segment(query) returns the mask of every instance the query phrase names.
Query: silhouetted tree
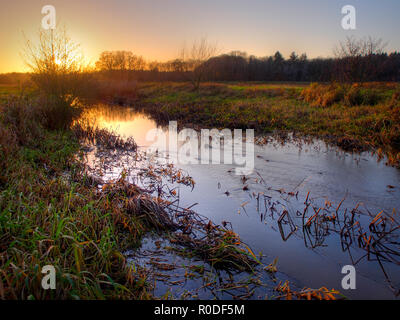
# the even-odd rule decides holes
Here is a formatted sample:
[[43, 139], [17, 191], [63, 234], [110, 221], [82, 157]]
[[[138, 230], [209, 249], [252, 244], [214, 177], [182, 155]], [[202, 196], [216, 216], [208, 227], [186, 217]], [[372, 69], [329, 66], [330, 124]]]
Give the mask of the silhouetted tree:
[[202, 81], [204, 81], [206, 74], [206, 68], [204, 64], [217, 53], [217, 46], [209, 43], [206, 38], [202, 38], [199, 42], [194, 42], [190, 49], [184, 47], [181, 51], [181, 60], [183, 63], [184, 73], [187, 78], [192, 84], [194, 89], [198, 90]]
[[385, 44], [382, 39], [375, 39], [371, 37], [358, 39], [352, 35], [351, 37], [347, 37], [345, 41], [340, 42], [339, 46], [335, 48], [334, 52], [336, 59], [338, 76], [337, 80], [353, 82], [357, 81], [359, 82], [368, 81], [374, 79], [381, 66], [382, 59], [378, 58], [384, 53]]
[[385, 45], [382, 40], [377, 40], [372, 38], [360, 39], [349, 37], [335, 50], [335, 58], [321, 58], [309, 59], [305, 53], [299, 55], [293, 51], [287, 60], [278, 50], [273, 56], [260, 57], [248, 56], [246, 52], [236, 51], [216, 56], [216, 47], [210, 44], [204, 39], [196, 43], [190, 49], [184, 48], [179, 58], [164, 62], [147, 62], [141, 57], [125, 51], [103, 52], [96, 65], [99, 70], [116, 72], [120, 70], [141, 80], [148, 81], [190, 81], [194, 89], [198, 89], [202, 81], [320, 81], [324, 82], [335, 81], [396, 81], [400, 79], [399, 73], [400, 65], [400, 53], [394, 52], [389, 54], [383, 51]]

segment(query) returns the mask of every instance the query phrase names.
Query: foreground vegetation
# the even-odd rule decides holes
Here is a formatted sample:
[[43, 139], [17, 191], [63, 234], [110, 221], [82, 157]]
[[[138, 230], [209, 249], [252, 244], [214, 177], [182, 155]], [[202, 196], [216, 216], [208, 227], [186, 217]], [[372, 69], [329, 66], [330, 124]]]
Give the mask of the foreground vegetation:
[[[160, 181], [167, 176], [173, 182], [194, 185], [190, 177], [183, 177], [180, 171], [170, 167], [145, 169], [147, 175], [155, 180], [150, 183], [154, 189], [143, 188], [128, 182], [124, 172], [117, 181], [103, 181], [90, 175], [84, 159], [83, 144], [91, 144], [109, 151], [126, 151], [137, 156], [135, 142], [77, 121], [82, 109], [81, 102], [86, 99], [110, 100], [119, 104], [133, 104], [136, 108], [146, 111], [160, 123], [178, 119], [180, 125], [202, 127], [254, 128], [261, 134], [274, 132], [316, 136], [350, 150], [377, 150], [380, 155], [386, 154], [391, 164], [399, 165], [400, 123], [399, 100], [400, 90], [396, 84], [340, 85], [307, 85], [248, 83], [204, 83], [204, 63], [212, 61], [207, 44], [201, 45], [192, 53], [191, 68], [177, 72], [196, 77], [187, 83], [136, 83], [128, 73], [127, 81], [121, 81], [125, 65], [117, 71], [120, 78], [107, 78], [107, 74], [92, 73], [79, 59], [78, 48], [63, 31], [54, 33], [41, 32], [39, 44], [27, 43], [28, 65], [32, 72], [27, 90], [22, 90], [22, 85], [0, 87], [0, 244], [0, 299], [152, 299], [152, 288], [148, 280], [148, 270], [127, 261], [125, 254], [128, 249], [138, 248], [144, 235], [151, 232], [168, 239], [175, 247], [170, 250], [186, 257], [197, 257], [213, 269], [253, 273], [259, 267], [269, 273], [276, 273], [276, 261], [265, 267], [247, 245], [230, 229], [216, 225], [191, 210], [178, 207], [179, 199], [174, 190], [163, 191], [163, 186], [153, 182]], [[319, 299], [335, 299], [339, 292], [325, 288], [293, 290], [286, 281], [273, 289], [280, 295], [276, 298]], [[52, 265], [56, 270], [57, 285], [55, 290], [42, 290], [42, 267]], [[281, 69], [284, 63], [279, 54], [270, 61]], [[290, 65], [299, 64], [297, 57], [293, 54]], [[130, 63], [136, 60], [128, 54]], [[10, 98], [9, 93], [17, 94]]]
[[[28, 95], [19, 87], [3, 87], [0, 93], [0, 163], [2, 170], [0, 174], [0, 299], [151, 299], [148, 271], [127, 262], [124, 251], [140, 246], [142, 237], [149, 232], [166, 233], [179, 246], [190, 246], [192, 250], [215, 268], [224, 267], [250, 271], [257, 262], [250, 249], [242, 244], [232, 231], [212, 224], [199, 218], [193, 211], [187, 210], [180, 212], [181, 208], [164, 199], [161, 187], [155, 197], [155, 190], [145, 190], [134, 184], [128, 182], [123, 173], [118, 181], [103, 181], [90, 175], [84, 160], [83, 144], [91, 144], [104, 151], [125, 151], [135, 155], [137, 147], [133, 140], [125, 140], [114, 134], [77, 121], [83, 108], [82, 102], [101, 89], [79, 59], [78, 46], [71, 41], [64, 30], [54, 32], [40, 32], [38, 45], [27, 41], [27, 62], [32, 72]], [[47, 265], [54, 266], [57, 274], [56, 290], [42, 290], [42, 268]], [[190, 179], [168, 167], [167, 174], [180, 177], [178, 183], [190, 183]], [[193, 240], [195, 232], [205, 234], [207, 240], [200, 243]], [[159, 179], [150, 171], [149, 176]], [[8, 96], [7, 91], [18, 95]]]
[[[124, 216], [124, 212], [109, 208], [109, 200], [98, 196], [96, 190], [82, 174], [81, 164], [74, 160], [74, 156], [79, 150], [79, 144], [72, 131], [66, 130], [49, 131], [40, 123], [40, 109], [25, 101], [14, 100], [1, 107], [0, 143], [1, 153], [0, 233], [0, 299], [97, 298], [148, 297], [145, 282], [135, 280], [141, 277], [140, 271], [134, 272], [129, 269], [121, 252], [125, 243], [136, 244], [144, 230], [133, 218], [126, 223], [135, 227], [135, 232], [120, 234], [121, 225], [117, 222]], [[41, 268], [46, 265], [54, 265], [57, 271], [57, 289], [45, 291], [41, 286]]]
[[[0, 299], [154, 299], [149, 271], [133, 262], [128, 262], [125, 252], [140, 247], [143, 237], [149, 233], [154, 233], [163, 238], [167, 238], [173, 246], [169, 249], [185, 257], [196, 257], [215, 270], [221, 269], [230, 272], [248, 272], [255, 279], [260, 276], [260, 272], [277, 273], [275, 262], [265, 267], [249, 247], [229, 228], [216, 225], [191, 210], [177, 207], [174, 200], [169, 200], [156, 183], [157, 197], [152, 191], [127, 182], [123, 174], [119, 180], [105, 182], [91, 176], [85, 165], [82, 144], [91, 143], [104, 150], [136, 152], [136, 143], [131, 140], [124, 140], [112, 133], [74, 121], [79, 114], [79, 107], [67, 109], [64, 103], [35, 95], [29, 96], [10, 97], [0, 105], [0, 164], [3, 169], [0, 174]], [[193, 185], [192, 179], [170, 166], [165, 168], [149, 168], [145, 175], [158, 178], [164, 174], [177, 183]], [[314, 290], [307, 288], [306, 293], [295, 296], [299, 299], [335, 299], [339, 294], [336, 290], [320, 289]], [[56, 270], [56, 290], [42, 290], [42, 267], [52, 265]], [[277, 298], [292, 298], [297, 294], [286, 285], [284, 291], [280, 286], [270, 289], [281, 294]], [[61, 113], [67, 113], [63, 124], [59, 116], [58, 128], [52, 121]], [[173, 192], [168, 195], [173, 198], [178, 196]], [[248, 285], [242, 282], [237, 288]]]
[[198, 91], [193, 91], [189, 85], [181, 83], [144, 83], [132, 88], [129, 96], [133, 97], [132, 92], [136, 92], [136, 99], [123, 100], [125, 92], [114, 97], [114, 101], [121, 103], [131, 103], [137, 108], [146, 112], [160, 123], [166, 123], [170, 120], [178, 120], [179, 124], [186, 126], [253, 129], [259, 134], [264, 134], [276, 132], [283, 133], [293, 132], [298, 135], [317, 137], [339, 146], [348, 151], [356, 151], [375, 150], [380, 157], [386, 155], [390, 164], [400, 166], [400, 86], [395, 83], [339, 84], [282, 84], [246, 83], [204, 83]]
[[[153, 197], [152, 193], [126, 181], [124, 177], [119, 180], [106, 183], [97, 181], [89, 175], [82, 160], [81, 144], [85, 141], [110, 150], [122, 149], [134, 153], [137, 145], [131, 140], [125, 141], [112, 133], [76, 123], [71, 127], [74, 117], [64, 119], [64, 125], [55, 129], [52, 120], [65, 111], [65, 103], [44, 98], [10, 98], [0, 108], [0, 163], [2, 170], [0, 174], [0, 299], [152, 299], [151, 287], [147, 281], [148, 271], [127, 262], [123, 252], [140, 246], [142, 237], [149, 232], [162, 232], [172, 239], [180, 247], [190, 247], [194, 253], [216, 268], [227, 268], [250, 272], [258, 260], [247, 246], [242, 245], [237, 235], [230, 230], [213, 225], [210, 221], [199, 218], [194, 212], [187, 210], [182, 211], [161, 196]], [[43, 290], [41, 283], [43, 275], [41, 271], [44, 265], [55, 266], [57, 274], [57, 285], [55, 290]], [[190, 179], [170, 169], [169, 176], [179, 176], [180, 183], [190, 183]], [[208, 235], [203, 242], [193, 241], [192, 231]], [[68, 115], [75, 114], [79, 109], [70, 107]], [[99, 189], [99, 183], [105, 184]]]

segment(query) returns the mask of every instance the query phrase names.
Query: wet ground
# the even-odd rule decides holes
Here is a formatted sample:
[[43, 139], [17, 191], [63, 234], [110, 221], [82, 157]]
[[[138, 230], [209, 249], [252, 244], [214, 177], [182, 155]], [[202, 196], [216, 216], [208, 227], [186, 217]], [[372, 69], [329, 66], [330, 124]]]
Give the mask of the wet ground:
[[[393, 230], [400, 218], [396, 211], [400, 206], [400, 170], [387, 166], [368, 153], [354, 154], [345, 153], [320, 141], [309, 143], [288, 142], [283, 145], [274, 140], [266, 145], [255, 147], [255, 169], [252, 174], [245, 176], [236, 175], [232, 165], [177, 165], [192, 177], [196, 183], [194, 189], [183, 186], [176, 186], [180, 197], [180, 205], [185, 208], [196, 204], [192, 209], [218, 224], [229, 222], [240, 237], [257, 254], [261, 253], [266, 264], [278, 258], [276, 278], [278, 282], [288, 280], [297, 288], [307, 287], [316, 288], [324, 287], [337, 289], [349, 298], [360, 299], [393, 299], [400, 286], [399, 249], [399, 230]], [[274, 296], [270, 289], [262, 287], [243, 286], [232, 293], [229, 289], [232, 283], [246, 282], [247, 274], [237, 275], [217, 286], [220, 277], [223, 282], [231, 276], [225, 273], [217, 275], [200, 261], [186, 259], [170, 251], [167, 241], [148, 236], [140, 251], [126, 253], [136, 257], [131, 259], [161, 272], [154, 277], [156, 295], [170, 294], [175, 297], [198, 298], [261, 298]], [[143, 151], [152, 143], [146, 140], [147, 131], [158, 127], [150, 118], [125, 107], [98, 106], [89, 112], [89, 116], [101, 127], [110, 128], [125, 137], [133, 137]], [[343, 265], [354, 264], [357, 272], [356, 290], [343, 290], [341, 284], [343, 276], [341, 272]], [[118, 161], [103, 172], [110, 177], [117, 177], [127, 162]], [[371, 229], [370, 223], [379, 213], [388, 218], [378, 226], [384, 225], [384, 230]], [[368, 236], [381, 239], [378, 246], [368, 250]], [[270, 275], [261, 275], [260, 280], [271, 285], [274, 283]]]

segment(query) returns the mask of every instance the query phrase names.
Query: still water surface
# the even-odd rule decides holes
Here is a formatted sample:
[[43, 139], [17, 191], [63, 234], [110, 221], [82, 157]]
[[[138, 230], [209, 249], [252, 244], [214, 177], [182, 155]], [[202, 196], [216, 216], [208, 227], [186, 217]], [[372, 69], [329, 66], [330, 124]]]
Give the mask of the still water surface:
[[[353, 244], [351, 252], [342, 248], [340, 235], [334, 232], [325, 234], [314, 248], [305, 240], [306, 236], [300, 227], [286, 240], [288, 232], [282, 236], [277, 223], [280, 214], [284, 209], [288, 211], [295, 225], [301, 225], [301, 217], [298, 213], [304, 210], [304, 202], [308, 193], [315, 203], [323, 206], [328, 200], [334, 209], [344, 199], [340, 210], [351, 210], [357, 206], [364, 212], [369, 212], [374, 216], [382, 210], [389, 213], [400, 207], [400, 171], [384, 164], [368, 153], [353, 155], [325, 145], [320, 140], [309, 144], [286, 143], [285, 145], [270, 143], [264, 146], [255, 146], [255, 172], [244, 181], [249, 190], [243, 190], [243, 178], [232, 173], [232, 165], [178, 165], [192, 176], [196, 183], [195, 188], [179, 187], [181, 205], [185, 207], [198, 203], [193, 209], [219, 225], [223, 221], [231, 222], [234, 230], [256, 253], [263, 252], [268, 262], [278, 257], [278, 271], [296, 283], [297, 287], [319, 288], [323, 286], [338, 289], [350, 298], [361, 299], [393, 299], [394, 295], [378, 262], [363, 258], [356, 264], [357, 276], [357, 289], [344, 291], [341, 287], [342, 276], [341, 271], [342, 267], [361, 257], [366, 253]], [[147, 131], [158, 127], [156, 123], [146, 115], [135, 111], [131, 108], [101, 105], [91, 110], [88, 115], [101, 127], [111, 129], [125, 137], [133, 137], [142, 150], [151, 144], [146, 138]], [[384, 269], [395, 288], [400, 288], [400, 269], [397, 263], [383, 262]], [[275, 205], [276, 211], [267, 209]], [[259, 198], [259, 194], [263, 194], [263, 202]], [[166, 289], [161, 286], [159, 293]]]

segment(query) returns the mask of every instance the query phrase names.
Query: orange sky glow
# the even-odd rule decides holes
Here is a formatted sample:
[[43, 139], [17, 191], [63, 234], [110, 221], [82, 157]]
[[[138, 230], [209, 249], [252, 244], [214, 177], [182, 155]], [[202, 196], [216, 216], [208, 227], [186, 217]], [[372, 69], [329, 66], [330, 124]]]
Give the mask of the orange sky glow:
[[206, 0], [200, 1], [178, 0], [121, 0], [113, 1], [101, 0], [63, 1], [19, 0], [13, 1], [5, 0], [0, 15], [0, 73], [28, 71], [20, 55], [24, 46], [24, 33], [27, 39], [34, 39], [40, 27], [42, 18], [41, 9], [44, 5], [52, 4], [57, 9], [57, 21], [59, 25], [65, 25], [71, 38], [80, 45], [87, 62], [95, 63], [102, 51], [109, 50], [128, 50], [149, 60], [163, 61], [176, 58], [184, 44], [205, 37], [211, 42], [217, 43], [221, 53], [238, 50], [259, 56], [273, 55], [278, 49], [287, 57], [293, 50], [300, 54], [304, 52], [310, 57], [331, 56], [334, 45], [349, 35], [381, 37], [389, 42], [388, 51], [399, 50], [400, 40], [397, 34], [400, 24], [397, 16], [400, 9], [400, 1], [389, 0], [375, 1], [353, 1], [358, 11], [356, 31], [346, 31], [341, 28], [341, 8], [347, 1], [325, 0], [251, 0], [247, 1], [231, 0]]

